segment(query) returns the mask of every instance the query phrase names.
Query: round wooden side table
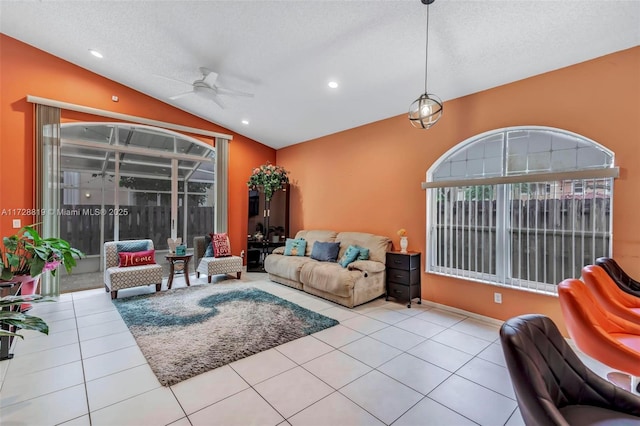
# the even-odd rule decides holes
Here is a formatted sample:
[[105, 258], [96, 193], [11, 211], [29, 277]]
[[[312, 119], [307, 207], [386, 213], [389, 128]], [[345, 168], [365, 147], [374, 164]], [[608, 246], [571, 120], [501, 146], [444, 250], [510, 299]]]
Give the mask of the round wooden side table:
[[167, 285], [168, 289], [171, 289], [174, 276], [175, 272], [175, 264], [178, 262], [183, 262], [184, 265], [183, 270], [185, 279], [187, 286], [190, 286], [188, 266], [193, 254], [180, 255], [170, 254], [165, 255], [165, 259], [169, 261], [170, 265], [170, 271], [168, 280]]

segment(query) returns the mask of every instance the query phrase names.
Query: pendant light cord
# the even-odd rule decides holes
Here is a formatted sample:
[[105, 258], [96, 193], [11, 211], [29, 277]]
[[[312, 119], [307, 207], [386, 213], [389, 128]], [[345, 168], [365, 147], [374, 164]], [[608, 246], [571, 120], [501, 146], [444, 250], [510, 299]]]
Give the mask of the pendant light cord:
[[428, 66], [428, 55], [429, 33], [429, 4], [427, 4], [426, 7], [427, 11], [426, 12], [426, 42], [425, 63], [425, 88], [424, 93], [427, 94], [427, 88]]

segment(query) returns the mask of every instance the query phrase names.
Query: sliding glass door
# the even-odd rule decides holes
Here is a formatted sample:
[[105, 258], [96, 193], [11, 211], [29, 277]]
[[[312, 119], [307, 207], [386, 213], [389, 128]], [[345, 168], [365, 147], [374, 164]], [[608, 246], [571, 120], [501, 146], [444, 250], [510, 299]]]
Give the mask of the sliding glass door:
[[213, 232], [215, 189], [215, 149], [196, 139], [174, 132], [152, 127], [122, 123], [70, 123], [61, 125], [61, 168], [60, 172], [61, 192], [61, 221], [60, 236], [88, 255], [77, 268], [80, 273], [99, 271], [102, 264], [101, 257], [103, 242], [110, 241], [149, 238], [153, 240], [156, 250], [168, 249], [167, 238], [181, 238], [188, 246], [192, 246], [193, 236]]

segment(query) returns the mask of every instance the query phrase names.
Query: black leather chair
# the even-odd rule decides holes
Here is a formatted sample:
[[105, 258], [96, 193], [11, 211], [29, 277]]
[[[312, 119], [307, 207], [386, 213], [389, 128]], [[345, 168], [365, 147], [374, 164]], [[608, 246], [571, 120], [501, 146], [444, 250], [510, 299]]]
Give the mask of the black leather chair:
[[617, 263], [614, 259], [606, 257], [601, 257], [596, 260], [596, 264], [604, 269], [613, 280], [619, 288], [629, 294], [640, 297], [640, 283], [632, 278], [627, 274], [624, 271]]
[[500, 331], [500, 337], [507, 365], [522, 417], [527, 426], [560, 425], [565, 426], [588, 425], [640, 425], [640, 397], [617, 387], [599, 376], [584, 365], [565, 340], [552, 320], [546, 316], [533, 314], [511, 318], [503, 324]]

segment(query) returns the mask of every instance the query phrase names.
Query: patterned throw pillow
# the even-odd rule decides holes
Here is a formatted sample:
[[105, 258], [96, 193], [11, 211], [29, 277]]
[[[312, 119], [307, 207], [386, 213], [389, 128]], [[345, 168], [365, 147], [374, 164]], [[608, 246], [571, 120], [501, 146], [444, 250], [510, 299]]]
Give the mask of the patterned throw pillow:
[[227, 257], [231, 256], [230, 243], [227, 233], [220, 233], [216, 234], [210, 234], [211, 238], [211, 242], [213, 249], [213, 254], [215, 258], [223, 257]]
[[336, 262], [339, 251], [340, 246], [340, 242], [324, 242], [316, 241], [312, 247], [311, 258], [320, 261]]
[[360, 252], [359, 248], [356, 246], [350, 245], [345, 252], [341, 258], [338, 263], [344, 268], [345, 268], [359, 256]]
[[368, 260], [369, 258], [369, 250], [370, 249], [359, 246], [355, 246], [359, 249], [359, 254], [357, 258], [357, 260]]
[[304, 256], [306, 248], [306, 240], [302, 238], [296, 239], [287, 238], [285, 245], [285, 249], [283, 254], [286, 256]]
[[145, 251], [149, 249], [147, 241], [132, 240], [128, 241], [121, 241], [116, 244], [118, 254], [119, 252], [136, 252]]
[[140, 266], [142, 265], [155, 264], [155, 250], [145, 250], [147, 251], [127, 252], [118, 252], [119, 260], [119, 266], [122, 267]]

